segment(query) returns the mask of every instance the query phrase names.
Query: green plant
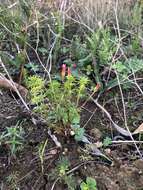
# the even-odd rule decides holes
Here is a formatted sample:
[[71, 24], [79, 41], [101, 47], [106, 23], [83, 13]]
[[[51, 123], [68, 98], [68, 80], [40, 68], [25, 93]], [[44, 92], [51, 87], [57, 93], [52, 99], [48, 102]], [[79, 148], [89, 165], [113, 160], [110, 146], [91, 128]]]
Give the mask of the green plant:
[[27, 64], [25, 64], [25, 66], [27, 69], [28, 70], [29, 70], [35, 73], [38, 71], [39, 71], [39, 66], [36, 64], [32, 62], [31, 62]]
[[26, 0], [19, 0], [19, 2], [13, 7], [9, 8], [5, 5], [0, 4], [0, 24], [2, 33], [2, 37], [3, 37], [1, 42], [2, 44], [6, 42], [12, 49], [11, 50], [13, 53], [13, 49], [17, 49], [15, 50], [18, 51], [22, 49], [25, 49], [25, 46], [28, 39], [28, 35], [26, 27], [29, 23], [32, 15], [32, 7], [33, 3]]
[[49, 84], [47, 89], [46, 90], [44, 86], [44, 81], [39, 77], [35, 76], [29, 77], [27, 83], [30, 90], [31, 98], [32, 103], [35, 104], [35, 109], [34, 109], [36, 112], [41, 114], [46, 120], [50, 127], [54, 128], [56, 132], [62, 132], [65, 134], [70, 132], [67, 131], [71, 130], [72, 123], [73, 124], [75, 124], [79, 126], [80, 118], [80, 110], [78, 106], [79, 100], [83, 97], [85, 93], [85, 89], [88, 82], [87, 78], [83, 77], [82, 77], [78, 80], [77, 80], [71, 75], [67, 77], [64, 83], [58, 82], [60, 81], [52, 80]]
[[[22, 11], [21, 12], [17, 9], [14, 11], [3, 6], [1, 6], [0, 9], [1, 9], [0, 14], [0, 23], [3, 34], [3, 39], [1, 40], [6, 40], [11, 39], [12, 41], [21, 45], [25, 45], [23, 43], [25, 42], [27, 35], [26, 37], [26, 33], [23, 32], [24, 22]], [[20, 12], [20, 16], [19, 14]]]
[[103, 28], [103, 27], [98, 29], [94, 32], [90, 34], [92, 35], [86, 35], [86, 50], [88, 53], [89, 54], [82, 59], [78, 61], [81, 63], [82, 63], [82, 67], [85, 68], [86, 68], [86, 74], [91, 75], [92, 77], [96, 82], [96, 83], [100, 85], [100, 89], [104, 88], [103, 87], [101, 75], [101, 71], [102, 72], [104, 67], [110, 67], [110, 62], [116, 50], [116, 46], [115, 45], [117, 40], [115, 35], [113, 35], [109, 27]]
[[58, 173], [60, 177], [64, 176], [69, 169], [70, 164], [68, 159], [64, 157], [60, 158], [60, 160], [58, 162], [57, 167]]
[[85, 42], [82, 42], [79, 36], [78, 35], [74, 35], [72, 40], [70, 48], [70, 52], [72, 56], [72, 59], [80, 62], [81, 61], [88, 56], [87, 46]]
[[99, 29], [92, 34], [90, 38], [90, 36], [87, 36], [87, 39], [88, 47], [91, 52], [92, 56], [97, 57], [97, 61], [99, 61], [100, 66], [104, 65], [108, 65], [110, 60], [111, 60], [113, 53], [114, 55], [115, 49], [115, 44], [116, 38], [112, 35], [111, 30], [107, 27], [108, 28], [103, 28]]
[[8, 145], [9, 149], [10, 148], [12, 156], [13, 155], [15, 155], [17, 151], [21, 149], [23, 144], [24, 139], [23, 136], [24, 132], [21, 126], [20, 127], [18, 122], [16, 125], [17, 126], [7, 127], [5, 133], [4, 131], [0, 137], [0, 144], [4, 144]]
[[32, 4], [33, 3], [30, 3], [26, 0], [20, 0], [15, 4], [17, 5], [10, 7], [12, 8], [8, 8], [8, 6], [0, 4], [0, 20], [1, 34], [0, 39], [1, 37], [1, 43], [2, 51], [0, 51], [0, 56], [1, 56], [4, 63], [7, 64], [10, 69], [10, 74], [13, 74], [18, 79], [19, 76], [19, 83], [21, 83], [23, 75], [23, 71], [25, 63], [26, 63], [27, 57], [26, 48], [27, 50], [27, 44], [29, 40], [29, 34], [27, 28], [29, 24], [31, 18]]
[[113, 66], [114, 70], [115, 68], [116, 70], [121, 77], [122, 74], [123, 78], [129, 76], [127, 75], [131, 75], [131, 74], [143, 71], [143, 67], [142, 64], [143, 66], [143, 61], [142, 60], [137, 58], [138, 57], [133, 57], [124, 62], [119, 61], [114, 64]]
[[62, 16], [59, 12], [55, 12], [53, 16], [54, 16], [55, 20], [54, 27], [55, 25], [55, 31], [56, 35], [55, 40], [55, 44], [53, 54], [53, 60], [55, 64], [56, 62], [60, 52], [61, 42], [62, 42], [62, 38], [64, 31], [64, 26], [65, 28], [64, 23], [63, 19], [62, 21]]
[[7, 178], [7, 182], [11, 189], [12, 190], [19, 190], [18, 183], [18, 179], [19, 175], [18, 172], [12, 172]]
[[85, 133], [85, 129], [80, 127], [79, 122], [80, 121], [76, 122], [73, 124], [72, 123], [72, 127], [71, 125], [73, 131], [74, 137], [76, 141], [83, 141], [83, 140], [85, 136], [84, 137]]
[[141, 44], [140, 40], [141, 41], [138, 36], [137, 34], [136, 36], [132, 37], [131, 42], [131, 46], [132, 50], [135, 55], [140, 55], [141, 54], [141, 50], [142, 50], [140, 43]]
[[103, 141], [103, 146], [106, 147], [112, 144], [112, 139], [108, 137], [106, 137]]
[[132, 82], [132, 78], [133, 78], [135, 74], [143, 72], [143, 62], [140, 58], [139, 60], [136, 56], [131, 58], [126, 61], [118, 61], [112, 65], [112, 69], [115, 70], [118, 75], [119, 80], [118, 82], [118, 79], [117, 78], [111, 79], [108, 83], [106, 87], [106, 89], [110, 89], [114, 87], [119, 85], [119, 82], [120, 80], [120, 84], [126, 89], [132, 88], [134, 83]]
[[64, 157], [62, 157], [58, 162], [56, 167], [53, 171], [50, 176], [54, 179], [57, 179], [58, 176], [60, 183], [63, 183], [67, 185], [69, 190], [74, 190], [76, 186], [76, 184], [74, 178], [72, 174], [67, 174], [68, 170], [69, 170], [70, 164], [68, 159]]
[[86, 182], [82, 182], [80, 186], [81, 190], [97, 190], [96, 182], [95, 179], [91, 178], [92, 177], [87, 177], [86, 180]]
[[31, 102], [36, 105], [35, 109], [36, 111], [37, 107], [38, 107], [42, 106], [40, 105], [44, 103], [44, 96], [45, 98], [44, 91], [44, 80], [41, 80], [43, 79], [37, 76], [32, 76], [31, 78], [30, 76], [26, 82], [28, 86], [30, 89], [30, 94]]
[[45, 139], [47, 140], [43, 143], [41, 143], [38, 149], [38, 151], [40, 159], [41, 165], [41, 170], [43, 174], [44, 171], [44, 164], [43, 166], [44, 162], [44, 157], [45, 151], [48, 141], [48, 139]]

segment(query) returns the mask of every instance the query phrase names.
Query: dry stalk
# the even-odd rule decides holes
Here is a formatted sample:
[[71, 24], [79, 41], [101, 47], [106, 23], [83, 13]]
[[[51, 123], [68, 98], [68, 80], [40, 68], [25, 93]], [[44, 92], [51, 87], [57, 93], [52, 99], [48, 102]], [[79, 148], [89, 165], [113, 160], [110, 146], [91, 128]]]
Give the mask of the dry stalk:
[[[120, 81], [117, 71], [115, 71], [117, 79], [120, 92], [121, 96], [122, 103], [123, 107], [124, 119], [125, 126], [127, 131], [128, 131], [129, 135], [133, 142], [137, 151], [140, 156], [141, 159], [143, 159], [142, 155], [133, 137], [131, 132], [130, 131], [129, 127], [128, 126], [127, 117], [125, 104], [122, 88], [120, 82]], [[116, 8], [114, 9], [116, 21], [117, 28], [118, 34], [119, 42], [121, 42], [121, 35], [119, 26], [119, 22], [117, 13], [117, 9], [119, 1], [117, 0], [116, 4]]]

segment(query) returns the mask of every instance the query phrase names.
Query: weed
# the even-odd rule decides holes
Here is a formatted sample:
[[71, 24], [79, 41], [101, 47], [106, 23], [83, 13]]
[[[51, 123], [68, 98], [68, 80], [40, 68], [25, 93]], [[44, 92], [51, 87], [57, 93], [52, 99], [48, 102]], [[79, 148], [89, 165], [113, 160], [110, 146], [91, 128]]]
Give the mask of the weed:
[[140, 40], [137, 34], [136, 36], [132, 37], [131, 42], [131, 46], [132, 50], [135, 55], [140, 55], [141, 53], [142, 48], [141, 50]]
[[[133, 76], [135, 74], [143, 71], [143, 65], [142, 67], [143, 63], [142, 60], [137, 58], [138, 57], [133, 57], [131, 58], [127, 61], [124, 62], [118, 61], [114, 64], [112, 68], [115, 69], [119, 76], [120, 82], [122, 84], [127, 88], [127, 87], [130, 88], [132, 87], [132, 80], [130, 80], [131, 76]], [[114, 85], [117, 86], [118, 84], [117, 79], [114, 80]]]
[[86, 38], [87, 40], [87, 48], [89, 53], [87, 58], [89, 58], [85, 60], [87, 61], [88, 59], [88, 63], [87, 72], [88, 70], [91, 75], [92, 73], [92, 77], [100, 87], [100, 90], [104, 89], [103, 88], [103, 82], [101, 76], [101, 72], [105, 67], [109, 67], [110, 65], [111, 60], [114, 54], [116, 49], [115, 46], [116, 43], [115, 42], [117, 41], [116, 36], [114, 37], [111, 32], [111, 31], [108, 27], [106, 28], [102, 28], [104, 27], [97, 29], [97, 31], [93, 32], [91, 36], [89, 35], [88, 34]]
[[106, 147], [112, 144], [112, 139], [108, 137], [106, 137], [103, 141], [103, 146]]
[[53, 57], [54, 61], [56, 61], [58, 56], [60, 52], [61, 40], [64, 30], [64, 25], [62, 21], [61, 15], [57, 13], [54, 17], [55, 17], [55, 29], [57, 36], [55, 40], [56, 41], [54, 50]]
[[48, 138], [44, 143], [41, 143], [38, 150], [41, 163], [41, 170], [43, 174], [44, 172], [44, 168], [43, 163], [44, 165], [44, 156], [45, 150], [48, 142]]
[[45, 95], [44, 97], [44, 82], [41, 78], [36, 76], [31, 76], [33, 77], [29, 77], [28, 82], [27, 81], [28, 86], [30, 89], [31, 100], [33, 104], [36, 104], [34, 105], [39, 106], [43, 103]]
[[68, 175], [67, 176], [67, 172], [69, 169], [70, 164], [67, 158], [62, 157], [57, 164], [57, 167], [55, 168], [50, 176], [54, 179], [55, 179], [59, 178], [61, 183], [63, 183], [68, 186], [68, 189], [70, 190], [74, 190], [76, 186], [76, 184], [74, 178], [72, 174]]
[[17, 184], [19, 174], [17, 173], [19, 172], [12, 172], [7, 178], [7, 182], [11, 189], [12, 190], [19, 190], [20, 188], [18, 186], [18, 182]]
[[101, 66], [102, 65], [108, 65], [108, 64], [111, 59], [113, 54], [114, 54], [115, 50], [115, 43], [116, 39], [113, 39], [113, 36], [109, 28], [108, 27], [104, 29], [104, 28], [99, 29], [95, 32], [94, 32], [90, 38], [88, 35], [87, 40], [88, 45], [90, 52], [91, 50], [92, 56], [93, 56], [97, 58]]
[[[33, 62], [29, 62], [31, 63], [25, 64], [25, 68], [28, 70], [29, 70], [34, 73], [38, 72], [39, 70], [39, 66]], [[24, 77], [25, 77], [25, 76], [24, 75]]]
[[92, 177], [87, 177], [86, 180], [86, 182], [82, 182], [80, 186], [81, 190], [97, 190], [96, 182], [95, 179], [91, 178]]
[[75, 136], [74, 137], [76, 141], [82, 141], [84, 137], [85, 133], [85, 129], [80, 127], [79, 122], [78, 122], [74, 124], [72, 124], [73, 135], [74, 133]]
[[29, 39], [28, 31], [27, 30], [27, 26], [29, 23], [30, 18], [31, 14], [30, 12], [31, 10], [31, 5], [26, 1], [20, 0], [14, 8], [10, 8], [10, 9], [3, 5], [0, 5], [0, 10], [1, 8], [0, 14], [0, 18], [1, 36], [1, 46], [3, 47], [1, 52], [0, 53], [1, 56], [4, 63], [8, 64], [8, 65], [14, 73], [11, 74], [17, 74], [19, 78], [19, 84], [21, 81], [23, 76], [23, 72], [24, 66], [26, 62], [26, 53], [27, 43]]
[[81, 60], [88, 56], [88, 53], [86, 43], [81, 41], [80, 37], [76, 35], [74, 35], [71, 43], [70, 50], [72, 57], [73, 60]]
[[69, 168], [70, 164], [68, 160], [69, 159], [64, 158], [63, 156], [59, 161], [57, 167], [60, 178], [61, 177], [65, 175]]
[[[56, 132], [63, 132], [64, 134], [71, 133], [67, 131], [72, 129], [71, 128], [72, 124], [75, 124], [79, 126], [80, 118], [80, 111], [78, 107], [79, 101], [84, 95], [85, 91], [85, 88], [88, 82], [87, 78], [83, 77], [82, 77], [78, 80], [77, 80], [71, 75], [67, 76], [66, 80], [62, 83], [55, 80], [52, 80], [49, 84], [48, 88], [46, 90], [44, 86], [44, 82], [41, 78], [34, 76], [29, 78], [27, 82], [28, 86], [30, 90], [31, 98], [32, 103], [35, 104], [35, 109], [34, 109], [36, 112], [41, 114], [46, 120], [50, 127], [54, 128]], [[65, 74], [66, 73], [62, 73], [63, 77], [62, 77], [64, 80]], [[79, 131], [83, 133], [83, 130], [82, 130], [78, 128]], [[46, 104], [45, 102], [47, 99], [48, 103]]]
[[5, 133], [4, 131], [0, 137], [0, 142], [1, 144], [5, 144], [8, 145], [9, 149], [10, 148], [12, 156], [13, 155], [15, 155], [17, 151], [21, 149], [23, 144], [24, 139], [23, 138], [23, 132], [24, 134], [22, 127], [18, 125], [20, 124], [18, 123], [15, 125], [17, 126], [7, 127]]

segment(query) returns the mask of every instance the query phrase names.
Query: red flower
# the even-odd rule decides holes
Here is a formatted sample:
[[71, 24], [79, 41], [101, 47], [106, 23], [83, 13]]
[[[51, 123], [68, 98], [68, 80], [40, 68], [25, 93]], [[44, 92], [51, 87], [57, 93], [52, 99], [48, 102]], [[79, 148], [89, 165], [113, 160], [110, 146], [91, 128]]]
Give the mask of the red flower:
[[71, 70], [68, 66], [68, 72], [67, 70], [68, 74], [68, 77], [71, 76]]
[[66, 64], [62, 64], [62, 69], [61, 74], [62, 82], [64, 80], [66, 73]]
[[96, 87], [95, 88], [95, 92], [97, 92], [100, 88], [101, 87], [100, 83], [97, 83]]

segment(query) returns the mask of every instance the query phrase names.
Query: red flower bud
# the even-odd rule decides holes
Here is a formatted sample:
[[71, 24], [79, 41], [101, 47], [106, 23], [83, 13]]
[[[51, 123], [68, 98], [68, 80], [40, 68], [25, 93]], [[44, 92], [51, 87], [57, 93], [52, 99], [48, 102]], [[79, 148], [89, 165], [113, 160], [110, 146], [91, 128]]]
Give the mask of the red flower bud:
[[66, 64], [62, 64], [62, 69], [61, 74], [62, 82], [64, 80], [66, 73]]
[[101, 87], [100, 83], [97, 83], [96, 87], [95, 88], [95, 92], [97, 92], [100, 88]]
[[67, 70], [68, 74], [68, 77], [71, 76], [71, 70], [68, 66], [68, 72]]

